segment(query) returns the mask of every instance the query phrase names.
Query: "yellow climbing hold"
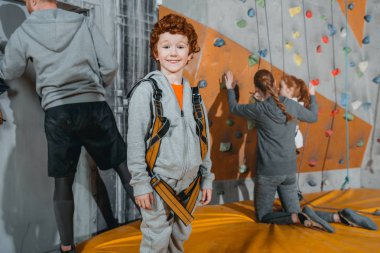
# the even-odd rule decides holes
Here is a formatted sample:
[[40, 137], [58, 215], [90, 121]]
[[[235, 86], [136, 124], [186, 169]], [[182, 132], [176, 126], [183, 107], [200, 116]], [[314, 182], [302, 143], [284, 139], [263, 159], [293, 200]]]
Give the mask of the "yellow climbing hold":
[[296, 6], [298, 7], [289, 8], [289, 13], [291, 17], [293, 17], [301, 12], [301, 8], [300, 6]]
[[293, 58], [296, 65], [299, 66], [302, 64], [303, 59], [301, 55], [297, 53], [297, 54], [294, 55]]
[[293, 38], [295, 39], [300, 37], [300, 33], [298, 31], [294, 31], [296, 32], [293, 32]]
[[291, 50], [293, 48], [293, 44], [290, 42], [286, 42], [285, 44], [285, 48], [288, 48], [286, 49]]

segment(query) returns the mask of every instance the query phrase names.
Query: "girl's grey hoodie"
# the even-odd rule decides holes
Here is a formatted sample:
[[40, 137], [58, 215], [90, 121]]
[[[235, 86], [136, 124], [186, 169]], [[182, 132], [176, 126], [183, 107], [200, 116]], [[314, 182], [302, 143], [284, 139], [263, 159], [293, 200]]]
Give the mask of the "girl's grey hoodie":
[[[155, 71], [148, 74], [144, 79], [150, 77], [155, 79], [163, 94], [161, 101], [163, 108], [163, 116], [168, 118], [170, 122], [170, 129], [162, 139], [160, 148], [154, 171], [157, 174], [169, 178], [180, 180], [196, 177], [200, 169], [203, 176], [202, 188], [212, 189], [212, 183], [215, 175], [211, 172], [210, 145], [206, 156], [202, 161], [201, 156], [199, 138], [196, 132], [196, 125], [193, 114], [192, 97], [192, 92], [188, 81], [184, 78], [183, 105], [183, 117], [181, 111], [178, 101], [172, 88], [165, 76], [159, 71]], [[154, 116], [153, 97], [153, 89], [150, 81], [143, 81], [134, 91], [129, 102], [128, 117], [127, 150], [127, 163], [132, 176], [131, 184], [134, 189], [134, 195], [137, 196], [148, 193], [153, 191], [150, 183], [150, 178], [147, 171], [147, 165], [145, 161], [145, 156], [148, 144], [146, 139], [147, 135], [150, 130]], [[208, 122], [206, 117], [207, 134], [209, 138]]]
[[265, 101], [252, 104], [239, 105], [236, 100], [236, 96], [234, 90], [228, 90], [228, 99], [230, 111], [245, 118], [255, 120], [258, 133], [258, 157], [256, 174], [269, 176], [280, 175], [291, 175], [296, 173], [296, 169], [295, 134], [295, 129], [297, 124], [296, 120], [312, 123], [317, 121], [318, 117], [318, 108], [316, 102], [315, 96], [311, 96], [311, 101], [310, 110], [300, 105], [299, 103], [284, 97], [279, 97], [280, 100], [286, 107], [287, 112], [293, 116], [293, 120], [286, 122], [286, 118], [271, 96]]
[[107, 44], [100, 31], [80, 14], [57, 9], [34, 11], [12, 35], [7, 44], [4, 55], [0, 61], [0, 78], [10, 80], [20, 77], [24, 72], [29, 60], [33, 61], [33, 65], [36, 73], [36, 91], [42, 99], [41, 104], [44, 109], [65, 104], [87, 102], [104, 101], [105, 90], [103, 86], [111, 84], [118, 67], [111, 48]]

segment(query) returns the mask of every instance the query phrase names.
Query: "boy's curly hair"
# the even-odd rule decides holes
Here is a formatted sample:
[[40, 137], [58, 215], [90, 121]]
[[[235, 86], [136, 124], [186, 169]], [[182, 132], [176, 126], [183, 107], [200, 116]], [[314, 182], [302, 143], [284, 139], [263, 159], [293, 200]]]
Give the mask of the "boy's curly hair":
[[168, 32], [172, 34], [179, 34], [187, 36], [189, 44], [189, 55], [200, 51], [200, 47], [198, 45], [197, 41], [198, 37], [194, 28], [192, 24], [188, 23], [184, 17], [174, 14], [169, 14], [165, 16], [155, 24], [151, 34], [150, 45], [151, 51], [151, 55], [154, 59], [157, 55], [157, 44], [159, 40], [159, 36], [164, 33]]

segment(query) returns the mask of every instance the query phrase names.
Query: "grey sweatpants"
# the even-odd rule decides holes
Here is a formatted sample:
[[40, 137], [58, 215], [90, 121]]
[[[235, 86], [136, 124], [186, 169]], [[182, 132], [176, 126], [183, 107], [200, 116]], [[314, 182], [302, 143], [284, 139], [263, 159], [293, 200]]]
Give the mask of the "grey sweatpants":
[[[155, 191], [153, 193], [154, 199], [153, 210], [141, 209], [142, 219], [141, 227], [142, 235], [142, 240], [140, 246], [140, 253], [171, 253], [184, 252], [183, 243], [189, 238], [191, 231], [191, 224], [186, 227], [177, 216], [173, 216], [170, 212], [171, 210]], [[185, 178], [182, 180], [168, 179], [170, 178], [160, 177], [175, 190], [177, 194], [188, 187], [195, 178]]]
[[[296, 175], [270, 176], [256, 175], [255, 179], [254, 192], [254, 203], [256, 212], [256, 216], [259, 222], [267, 223], [284, 224], [292, 224], [291, 213], [298, 213], [301, 211], [297, 193]], [[278, 191], [279, 197], [284, 211], [280, 212], [273, 212], [273, 205], [275, 198], [276, 191]]]

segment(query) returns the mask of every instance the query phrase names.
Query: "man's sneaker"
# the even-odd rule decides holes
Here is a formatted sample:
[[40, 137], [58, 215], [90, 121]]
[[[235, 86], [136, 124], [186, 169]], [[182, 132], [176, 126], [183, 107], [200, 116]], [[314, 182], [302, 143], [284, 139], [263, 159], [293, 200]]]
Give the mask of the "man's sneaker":
[[371, 230], [377, 230], [378, 228], [376, 223], [375, 223], [369, 218], [365, 216], [359, 214], [353, 210], [349, 208], [346, 208], [339, 211], [338, 210], [338, 214], [342, 223], [351, 226], [355, 227], [359, 227]]
[[298, 216], [302, 224], [305, 225], [305, 221], [309, 221], [311, 224], [310, 228], [316, 229], [324, 231], [331, 233], [334, 233], [334, 228], [327, 222], [318, 216], [310, 207], [306, 206], [305, 206], [302, 211]]

